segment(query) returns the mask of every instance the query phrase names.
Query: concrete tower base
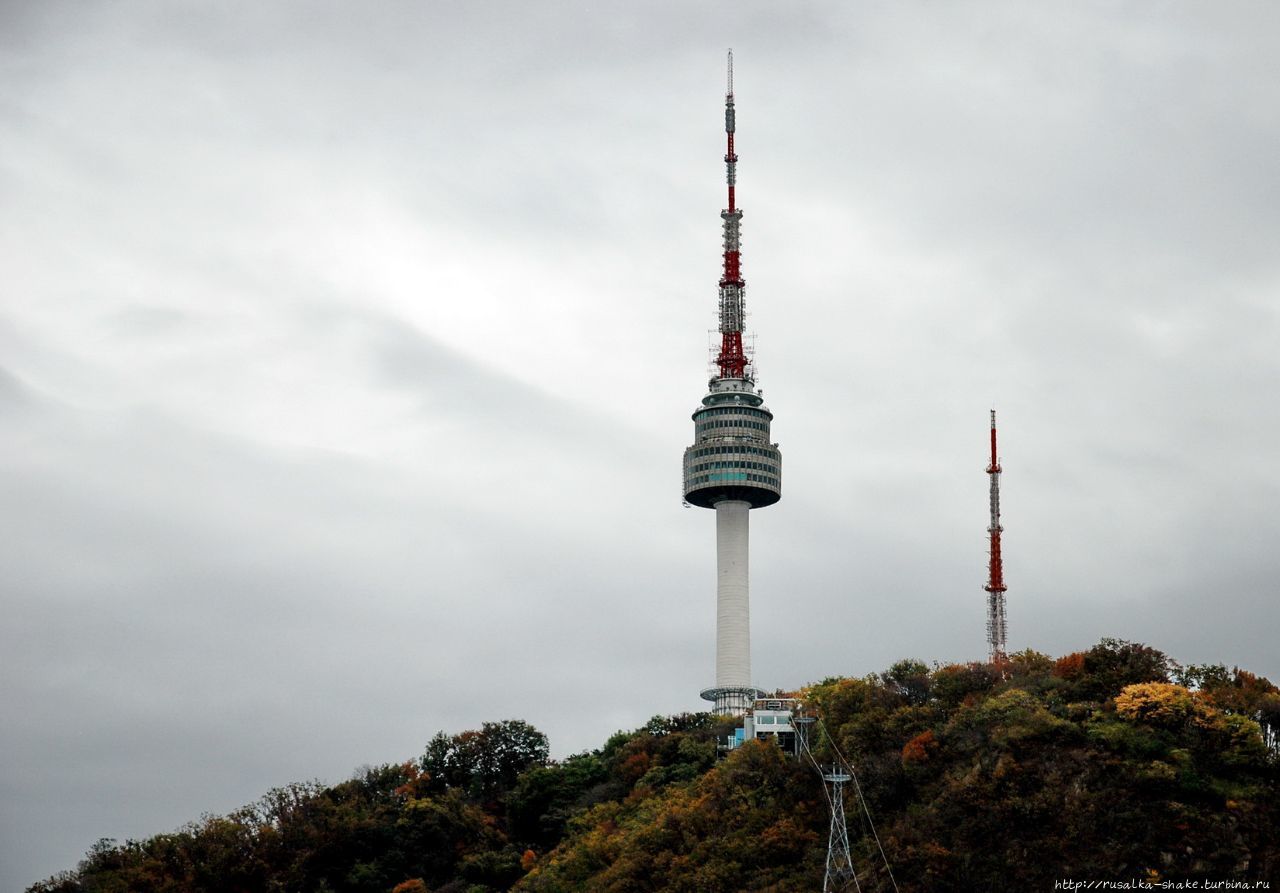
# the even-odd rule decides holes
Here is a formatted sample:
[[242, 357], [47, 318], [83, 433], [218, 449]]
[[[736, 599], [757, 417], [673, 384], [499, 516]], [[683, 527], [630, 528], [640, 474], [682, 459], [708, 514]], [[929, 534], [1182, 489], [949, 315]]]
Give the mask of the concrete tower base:
[[703, 695], [713, 694], [715, 702], [714, 712], [721, 715], [740, 715], [750, 707], [755, 693], [751, 685], [749, 607], [749, 517], [750, 503], [737, 500], [725, 500], [715, 504], [717, 523], [717, 596], [716, 687]]

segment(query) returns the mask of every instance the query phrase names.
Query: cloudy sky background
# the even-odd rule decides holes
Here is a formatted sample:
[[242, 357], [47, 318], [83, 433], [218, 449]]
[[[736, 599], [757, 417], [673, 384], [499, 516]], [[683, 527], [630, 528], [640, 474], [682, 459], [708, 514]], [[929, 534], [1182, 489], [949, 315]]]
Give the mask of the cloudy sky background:
[[521, 716], [549, 734], [557, 756], [588, 748], [654, 714], [701, 708], [696, 691], [714, 680], [714, 516], [680, 506], [679, 462], [705, 382], [719, 262], [724, 48], [736, 48], [745, 272], [760, 375], [785, 458], [784, 501], [752, 516], [753, 640], [757, 683], [772, 687], [880, 670], [904, 655], [949, 662], [983, 657], [987, 408], [1001, 412], [1010, 644], [1059, 655], [1113, 636], [1149, 642], [1185, 662], [1226, 662], [1277, 678], [1280, 325], [1280, 11], [1273, 3], [813, 4], [45, 3], [0, 7], [0, 719], [0, 888], [13, 890], [75, 862], [98, 837], [141, 837], [249, 802], [274, 785], [417, 756], [432, 733]]

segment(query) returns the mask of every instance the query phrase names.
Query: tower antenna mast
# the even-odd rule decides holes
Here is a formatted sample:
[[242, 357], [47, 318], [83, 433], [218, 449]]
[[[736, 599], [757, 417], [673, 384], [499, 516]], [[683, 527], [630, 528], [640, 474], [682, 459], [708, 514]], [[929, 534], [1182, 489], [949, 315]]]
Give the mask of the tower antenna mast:
[[740, 379], [747, 378], [747, 360], [743, 347], [743, 338], [745, 283], [741, 274], [740, 231], [741, 211], [736, 205], [736, 165], [738, 158], [734, 146], [736, 119], [733, 86], [733, 56], [730, 48], [727, 61], [727, 83], [725, 105], [727, 208], [721, 212], [723, 223], [723, 268], [719, 286], [719, 328], [721, 335], [721, 348], [716, 360], [721, 378]]
[[990, 478], [990, 523], [988, 529], [990, 541], [989, 562], [989, 579], [984, 588], [988, 593], [987, 616], [987, 633], [989, 661], [1000, 665], [1006, 658], [1006, 629], [1005, 592], [1007, 587], [1004, 583], [1001, 548], [1001, 534], [1003, 529], [1000, 522], [999, 485], [1001, 467], [998, 460], [996, 414], [993, 408], [990, 413], [990, 462], [986, 470]]

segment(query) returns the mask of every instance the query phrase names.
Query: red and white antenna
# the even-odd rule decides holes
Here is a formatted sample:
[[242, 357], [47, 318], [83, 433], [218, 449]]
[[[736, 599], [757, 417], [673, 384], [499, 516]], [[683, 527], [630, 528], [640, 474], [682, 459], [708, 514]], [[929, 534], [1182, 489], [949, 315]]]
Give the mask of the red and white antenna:
[[999, 497], [999, 481], [1001, 469], [998, 459], [996, 417], [994, 408], [990, 414], [991, 421], [990, 440], [990, 463], [986, 470], [990, 477], [990, 523], [988, 528], [990, 540], [989, 567], [989, 580], [984, 588], [988, 593], [987, 635], [990, 662], [1001, 663], [1006, 659], [1006, 619], [1004, 595], [1006, 588], [1003, 577], [1001, 546], [1001, 531]]
[[745, 314], [744, 304], [745, 284], [741, 274], [740, 233], [741, 210], [737, 208], [735, 191], [737, 156], [734, 149], [735, 119], [733, 84], [733, 56], [731, 48], [728, 53], [725, 107], [725, 126], [727, 141], [725, 160], [727, 172], [728, 208], [722, 211], [724, 248], [723, 257], [723, 272], [719, 284], [719, 330], [721, 334], [721, 348], [716, 360], [720, 379], [748, 379], [748, 360], [744, 351], [742, 333]]

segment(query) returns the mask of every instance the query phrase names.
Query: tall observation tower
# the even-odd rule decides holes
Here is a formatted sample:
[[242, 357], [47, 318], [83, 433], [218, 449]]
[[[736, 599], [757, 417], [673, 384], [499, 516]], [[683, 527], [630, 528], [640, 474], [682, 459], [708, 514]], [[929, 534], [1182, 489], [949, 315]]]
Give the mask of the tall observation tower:
[[743, 336], [745, 282], [742, 278], [739, 231], [742, 212], [736, 205], [735, 113], [730, 50], [725, 112], [728, 207], [720, 212], [723, 223], [723, 270], [719, 285], [719, 313], [720, 349], [715, 361], [719, 372], [709, 381], [709, 390], [693, 414], [696, 441], [685, 450], [683, 464], [684, 500], [692, 505], [715, 509], [717, 541], [717, 621], [715, 686], [701, 691], [702, 698], [713, 702], [718, 715], [739, 715], [751, 706], [757, 692], [751, 683], [748, 574], [749, 510], [777, 503], [781, 495], [781, 453], [769, 437], [772, 415], [756, 390], [749, 357], [744, 353]]

